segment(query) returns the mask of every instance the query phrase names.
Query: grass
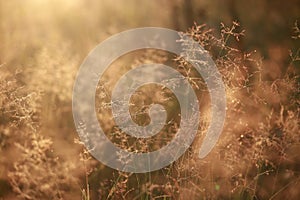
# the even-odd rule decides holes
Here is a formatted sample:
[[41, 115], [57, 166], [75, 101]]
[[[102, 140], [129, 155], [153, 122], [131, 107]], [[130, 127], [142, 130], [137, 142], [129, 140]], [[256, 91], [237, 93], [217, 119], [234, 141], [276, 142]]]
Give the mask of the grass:
[[[129, 137], [116, 127], [112, 119], [110, 104], [110, 94], [114, 85], [121, 75], [139, 64], [157, 62], [172, 66], [188, 78], [196, 93], [200, 103], [201, 119], [197, 137], [192, 145], [182, 157], [171, 165], [160, 170], [143, 174], [123, 173], [105, 166], [90, 156], [79, 140], [73, 124], [71, 106], [72, 87], [78, 66], [90, 49], [108, 35], [89, 35], [90, 29], [89, 25], [100, 23], [97, 18], [87, 12], [84, 17], [89, 18], [92, 22], [85, 24], [85, 19], [73, 25], [72, 14], [64, 16], [68, 7], [54, 9], [43, 12], [43, 3], [34, 5], [25, 4], [12, 14], [15, 18], [3, 17], [2, 22], [8, 30], [14, 30], [13, 23], [20, 30], [11, 35], [3, 31], [0, 36], [7, 39], [1, 45], [0, 74], [0, 199], [80, 199], [84, 200], [97, 199], [265, 199], [279, 199], [283, 198], [296, 199], [300, 196], [299, 187], [300, 140], [299, 131], [299, 46], [286, 52], [280, 48], [272, 50], [270, 58], [263, 58], [259, 51], [241, 51], [240, 44], [247, 35], [236, 21], [228, 26], [223, 22], [217, 31], [206, 25], [195, 24], [185, 32], [205, 48], [212, 56], [222, 76], [226, 87], [227, 101], [227, 116], [223, 132], [217, 145], [207, 157], [199, 160], [198, 151], [210, 121], [209, 96], [204, 81], [183, 58], [164, 52], [154, 50], [133, 52], [122, 57], [115, 61], [99, 82], [96, 95], [98, 120], [109, 138], [119, 147], [132, 151], [146, 152], [158, 149], [170, 141], [180, 126], [179, 105], [170, 90], [152, 85], [139, 88], [138, 95], [134, 95], [131, 110], [138, 124], [147, 124], [150, 120], [147, 112], [152, 102], [157, 102], [165, 106], [169, 114], [168, 119], [172, 122], [157, 135], [147, 140]], [[292, 41], [297, 45], [300, 38], [299, 26], [296, 22], [293, 28]], [[68, 6], [78, 11], [80, 6], [69, 2]], [[67, 36], [79, 39], [78, 43], [73, 44]], [[27, 14], [36, 11], [39, 18], [27, 16]], [[46, 20], [48, 27], [40, 24], [40, 19]], [[84, 27], [82, 31], [76, 28], [78, 24]], [[19, 20], [21, 16], [26, 16], [23, 23]], [[6, 7], [13, 6], [14, 2], [5, 4]], [[53, 18], [49, 17], [51, 12], [56, 13]], [[23, 26], [27, 27], [27, 31], [21, 31]], [[113, 26], [111, 32], [117, 32]], [[3, 11], [1, 15], [9, 16]], [[90, 38], [83, 41], [79, 38]]]

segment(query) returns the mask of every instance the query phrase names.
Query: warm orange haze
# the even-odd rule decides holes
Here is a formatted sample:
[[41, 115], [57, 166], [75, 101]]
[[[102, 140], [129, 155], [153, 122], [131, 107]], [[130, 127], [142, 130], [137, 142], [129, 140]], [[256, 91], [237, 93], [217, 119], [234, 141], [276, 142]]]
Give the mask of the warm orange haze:
[[[148, 200], [153, 199], [247, 199], [251, 200], [284, 199], [296, 200], [300, 198], [300, 133], [299, 129], [300, 95], [299, 87], [300, 57], [300, 4], [299, 0], [279, 1], [257, 0], [253, 1], [239, 0], [213, 1], [203, 0], [122, 1], [118, 0], [70, 0], [64, 1], [52, 0], [0, 0], [0, 200], [10, 200], [79, 199], [83, 200], [106, 199]], [[153, 103], [162, 105], [167, 113], [166, 122], [158, 134], [147, 138], [136, 138], [124, 132], [117, 124], [112, 111], [112, 94], [115, 86], [124, 74], [142, 64], [159, 63], [169, 66], [185, 77], [195, 93], [199, 104], [199, 125], [195, 139], [183, 154], [171, 164], [158, 170], [141, 173], [123, 172], [106, 166], [91, 155], [79, 137], [73, 120], [72, 103], [73, 88], [78, 70], [91, 50], [106, 39], [120, 32], [141, 27], [163, 27], [184, 33], [203, 47], [213, 60], [222, 77], [226, 93], [226, 116], [222, 133], [216, 145], [206, 157], [199, 159], [199, 150], [213, 118], [210, 93], [205, 80], [185, 57], [161, 50], [149, 49], [137, 50], [123, 55], [113, 62], [101, 77], [95, 77], [91, 82], [98, 81], [95, 96], [95, 109], [98, 123], [109, 140], [116, 146], [129, 152], [144, 153], [157, 151], [171, 142], [182, 125], [181, 105], [171, 89], [153, 83], [140, 86], [129, 99], [129, 111], [133, 122], [140, 126], [146, 126], [152, 121], [148, 111]], [[184, 52], [189, 56], [199, 53], [197, 49], [190, 47]], [[151, 75], [156, 76], [160, 72], [154, 71]], [[118, 46], [110, 46], [108, 52]], [[87, 126], [82, 122], [82, 131]]]

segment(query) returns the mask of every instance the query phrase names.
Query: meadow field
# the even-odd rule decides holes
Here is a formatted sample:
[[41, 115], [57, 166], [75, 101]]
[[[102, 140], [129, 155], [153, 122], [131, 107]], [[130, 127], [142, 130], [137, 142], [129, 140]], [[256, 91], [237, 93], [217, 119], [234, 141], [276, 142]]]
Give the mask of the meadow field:
[[[28, 200], [79, 199], [83, 200], [106, 199], [121, 200], [180, 199], [184, 200], [239, 199], [259, 200], [270, 199], [300, 199], [300, 132], [299, 128], [300, 102], [300, 0], [279, 1], [257, 0], [250, 1], [242, 0], [163, 0], [159, 1], [117, 0], [50, 0], [0, 0], [0, 200], [10, 200], [21, 199]], [[157, 150], [172, 140], [180, 125], [179, 106], [175, 96], [168, 90], [155, 85], [142, 86], [132, 100], [132, 105], [129, 109], [134, 115], [134, 121], [141, 125], [149, 124], [150, 119], [148, 114], [149, 106], [154, 102], [163, 105], [168, 112], [168, 119], [172, 122], [157, 135], [147, 140], [130, 137], [117, 127], [113, 119], [110, 102], [113, 87], [122, 75], [139, 64], [152, 63], [159, 63], [171, 66], [187, 78], [197, 96], [201, 113], [198, 132], [195, 141], [179, 159], [163, 169], [146, 173], [128, 173], [109, 168], [90, 155], [77, 134], [72, 115], [72, 94], [75, 78], [81, 64], [92, 49], [107, 38], [119, 32], [139, 27], [163, 27], [175, 30], [189, 35], [209, 53], [221, 74], [226, 90], [226, 116], [223, 131], [216, 146], [204, 159], [198, 159], [198, 152], [211, 120], [209, 92], [203, 80], [183, 58], [170, 53], [151, 49], [132, 52], [121, 57], [112, 64], [99, 81], [96, 93], [96, 107], [98, 120], [108, 138], [121, 148], [131, 151], [144, 152]]]

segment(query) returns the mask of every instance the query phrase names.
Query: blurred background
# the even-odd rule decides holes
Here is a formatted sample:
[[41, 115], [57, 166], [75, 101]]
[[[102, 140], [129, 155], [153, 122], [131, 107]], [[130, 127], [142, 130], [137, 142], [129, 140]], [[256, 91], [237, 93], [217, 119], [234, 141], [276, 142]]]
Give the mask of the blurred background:
[[[294, 199], [300, 198], [298, 189], [300, 163], [299, 146], [299, 56], [300, 45], [299, 38], [300, 0], [283, 1], [279, 0], [160, 0], [147, 1], [133, 0], [124, 1], [118, 0], [25, 0], [0, 0], [0, 154], [0, 199], [189, 199], [255, 199], [277, 199], [281, 198]], [[259, 64], [260, 80], [269, 81], [272, 92], [267, 92], [262, 89], [258, 94], [270, 95], [265, 100], [245, 108], [244, 113], [256, 111], [262, 117], [254, 119], [248, 116], [248, 124], [253, 124], [253, 130], [262, 130], [261, 126], [266, 127], [266, 132], [280, 135], [286, 133], [292, 134], [286, 140], [282, 139], [277, 144], [281, 150], [266, 148], [273, 145], [270, 135], [263, 139], [267, 156], [276, 151], [284, 153], [272, 156], [266, 164], [261, 164], [261, 158], [237, 155], [235, 166], [242, 160], [252, 167], [239, 169], [229, 166], [227, 170], [212, 167], [226, 163], [220, 149], [229, 145], [224, 141], [212, 157], [199, 166], [192, 159], [189, 170], [179, 164], [154, 173], [134, 175], [121, 173], [104, 166], [89, 156], [80, 143], [73, 122], [71, 106], [72, 100], [72, 90], [77, 71], [86, 56], [99, 43], [112, 35], [132, 28], [152, 26], [163, 27], [184, 32], [196, 24], [205, 24], [214, 31], [216, 37], [221, 37], [221, 22], [230, 28], [234, 21], [240, 24], [236, 31], [245, 31], [239, 42], [230, 39], [227, 43], [242, 52], [254, 52], [254, 58]], [[249, 131], [243, 124], [237, 130], [232, 127], [226, 131], [233, 132], [237, 145], [244, 145], [243, 141]], [[273, 92], [274, 87], [280, 90], [289, 92], [276, 96]], [[238, 97], [249, 98], [255, 97], [239, 93]], [[283, 80], [281, 85], [271, 84], [277, 80]], [[200, 175], [192, 170], [191, 166], [200, 171]], [[276, 100], [281, 95], [284, 101]], [[230, 120], [236, 121], [238, 114]], [[289, 69], [293, 72], [286, 76]], [[286, 78], [293, 79], [290, 83]], [[266, 120], [263, 125], [258, 123]], [[183, 157], [180, 162], [186, 162]], [[238, 147], [235, 151], [241, 151]]]

